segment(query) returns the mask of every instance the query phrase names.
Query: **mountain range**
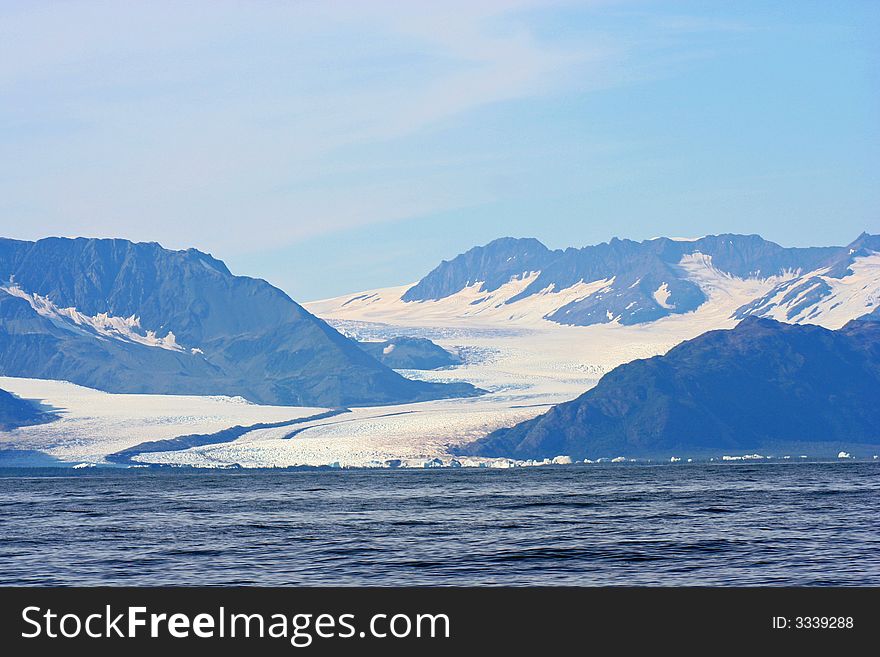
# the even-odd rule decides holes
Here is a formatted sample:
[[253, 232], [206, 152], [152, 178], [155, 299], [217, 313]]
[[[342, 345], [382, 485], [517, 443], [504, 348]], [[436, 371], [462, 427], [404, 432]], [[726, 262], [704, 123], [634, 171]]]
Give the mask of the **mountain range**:
[[[63, 380], [109, 392], [239, 396], [260, 404], [334, 407], [386, 405], [483, 394], [462, 377], [494, 392], [467, 407], [474, 412], [459, 421], [475, 442], [458, 449], [463, 454], [522, 458], [669, 455], [713, 450], [748, 451], [787, 445], [880, 444], [877, 400], [880, 389], [880, 237], [865, 233], [847, 246], [788, 248], [754, 235], [722, 235], [691, 239], [619, 240], [588, 247], [551, 250], [535, 239], [501, 238], [441, 263], [417, 283], [300, 305], [264, 280], [233, 275], [222, 261], [194, 249], [180, 251], [120, 239], [50, 238], [34, 242], [0, 239], [0, 375]], [[420, 439], [447, 430], [451, 406], [429, 404], [396, 416], [397, 432]], [[0, 395], [0, 418], [6, 427], [52, 419], [17, 397]], [[410, 380], [394, 370], [457, 367], [462, 369], [421, 375], [426, 381]], [[345, 336], [311, 312], [334, 321], [342, 332], [375, 340], [361, 343]], [[355, 433], [360, 430], [356, 410], [340, 424]], [[532, 413], [552, 403], [558, 405], [537, 418]]]
[[577, 458], [695, 454], [709, 451], [729, 454], [766, 449], [813, 448], [821, 444], [836, 453], [835, 445], [880, 444], [880, 322], [855, 320], [835, 331], [809, 324], [795, 325], [750, 316], [730, 330], [711, 331], [675, 347], [665, 355], [623, 364], [605, 375], [595, 387], [573, 400], [556, 406], [544, 414], [509, 428], [500, 429], [458, 451], [463, 454], [520, 458], [545, 458], [562, 454]]
[[[501, 238], [442, 262], [415, 284], [402, 289], [388, 288], [309, 305], [323, 316], [361, 318], [388, 316], [407, 318], [441, 310], [462, 317], [517, 321], [525, 316], [546, 323], [581, 326], [600, 324], [641, 325], [671, 316], [688, 314], [704, 306], [716, 290], [738, 300], [728, 313], [731, 320], [757, 315], [792, 322], [813, 322], [835, 328], [880, 306], [880, 236], [864, 233], [847, 246], [784, 247], [755, 235], [722, 234], [693, 239], [656, 238], [639, 242], [620, 238], [592, 246], [551, 250], [534, 238]], [[741, 282], [757, 283], [747, 291]]]
[[263, 404], [331, 406], [397, 403], [478, 394], [468, 383], [444, 384], [408, 380], [374, 358], [265, 280], [233, 275], [222, 261], [194, 249], [172, 252], [155, 243], [136, 243], [121, 239], [49, 238], [33, 242], [0, 238], [0, 373], [9, 376], [65, 380], [110, 392], [215, 395], [236, 395]]

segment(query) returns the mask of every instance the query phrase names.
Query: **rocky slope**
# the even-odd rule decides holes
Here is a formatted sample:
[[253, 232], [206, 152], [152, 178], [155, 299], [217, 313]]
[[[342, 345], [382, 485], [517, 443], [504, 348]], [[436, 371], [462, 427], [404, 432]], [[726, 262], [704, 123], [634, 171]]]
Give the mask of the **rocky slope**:
[[456, 355], [441, 347], [428, 339], [402, 336], [398, 336], [388, 340], [371, 342], [358, 342], [359, 346], [375, 358], [387, 366], [396, 369], [432, 370], [461, 364], [462, 360]]
[[363, 351], [356, 344], [302, 308], [279, 289], [262, 280], [233, 275], [222, 262], [198, 250], [170, 251], [154, 243], [135, 243], [119, 239], [73, 239], [51, 238], [34, 242], [0, 239], [0, 375], [60, 379], [111, 392], [239, 395], [257, 403], [324, 406], [388, 404], [475, 394], [475, 389], [467, 384], [445, 385], [407, 380]]

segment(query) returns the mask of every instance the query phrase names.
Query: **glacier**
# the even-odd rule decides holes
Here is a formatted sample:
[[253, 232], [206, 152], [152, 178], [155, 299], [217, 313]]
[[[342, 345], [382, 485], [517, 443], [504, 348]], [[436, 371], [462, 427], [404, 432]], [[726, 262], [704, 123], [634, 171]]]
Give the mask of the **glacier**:
[[[675, 259], [645, 293], [659, 306], [676, 304], [671, 287], [673, 277], [697, 288], [704, 300], [687, 312], [671, 312], [645, 323], [624, 323], [627, 303], [598, 306], [611, 320], [583, 326], [556, 321], [564, 308], [586, 302], [597, 303], [617, 293], [624, 280], [611, 271], [594, 280], [549, 281], [537, 262], [538, 247], [529, 242], [529, 253], [511, 262], [506, 277], [464, 276], [456, 293], [423, 299], [404, 298], [417, 284], [369, 290], [303, 304], [306, 309], [346, 335], [369, 340], [386, 340], [402, 335], [426, 338], [461, 356], [462, 364], [438, 370], [400, 370], [407, 377], [435, 383], [467, 382], [488, 391], [484, 396], [379, 406], [348, 406], [351, 413], [303, 423], [291, 439], [285, 427], [253, 430], [230, 442], [138, 456], [137, 463], [205, 467], [236, 465], [243, 467], [337, 466], [342, 467], [422, 467], [435, 459], [450, 468], [454, 450], [498, 428], [525, 421], [592, 388], [604, 374], [620, 364], [665, 353], [671, 348], [710, 330], [733, 327], [745, 314], [764, 315], [790, 322], [807, 322], [835, 328], [880, 306], [880, 254], [869, 239], [851, 251], [820, 252], [809, 257], [826, 264], [805, 270], [782, 258], [768, 266], [735, 268], [701, 249], [702, 238], [686, 242], [688, 252]], [[61, 418], [53, 424], [2, 433], [3, 445], [43, 451], [67, 462], [104, 463], [105, 456], [143, 442], [319, 414], [329, 408], [303, 408], [244, 404], [227, 398], [190, 396], [110, 395], [65, 383], [1, 377], [0, 387], [61, 410]], [[457, 457], [463, 467], [511, 467], [542, 464], [535, 462]], [[139, 333], [133, 317], [110, 329], [113, 339], [133, 339], [125, 331]], [[640, 289], [645, 277], [635, 276], [625, 284]], [[594, 454], [584, 461], [597, 461], [618, 455]], [[801, 292], [787, 299], [788, 291], [803, 284]], [[165, 350], [177, 343], [152, 344]], [[829, 253], [840, 263], [825, 262]], [[675, 457], [687, 461], [687, 453]]]

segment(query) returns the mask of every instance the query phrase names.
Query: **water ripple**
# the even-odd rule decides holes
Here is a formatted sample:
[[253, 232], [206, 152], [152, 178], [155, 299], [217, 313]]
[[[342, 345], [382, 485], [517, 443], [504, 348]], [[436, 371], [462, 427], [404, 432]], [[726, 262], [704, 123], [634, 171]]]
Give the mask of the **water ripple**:
[[504, 471], [246, 472], [90, 471], [71, 476], [69, 472], [0, 471], [0, 583], [11, 585], [323, 585], [880, 585], [880, 464], [797, 464], [658, 466], [591, 466]]

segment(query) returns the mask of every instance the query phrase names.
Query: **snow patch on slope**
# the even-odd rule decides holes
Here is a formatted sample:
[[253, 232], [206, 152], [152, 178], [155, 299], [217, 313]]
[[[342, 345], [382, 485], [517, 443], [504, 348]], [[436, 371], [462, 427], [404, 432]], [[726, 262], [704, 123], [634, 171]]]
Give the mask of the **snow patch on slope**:
[[90, 332], [106, 338], [138, 343], [146, 346], [181, 352], [186, 350], [177, 343], [174, 333], [170, 331], [163, 337], [158, 336], [155, 331], [142, 329], [139, 317], [134, 315], [127, 317], [113, 316], [107, 313], [100, 313], [94, 316], [86, 315], [73, 307], [59, 308], [48, 298], [35, 293], [27, 293], [15, 284], [7, 284], [0, 289], [8, 294], [25, 300], [40, 315], [50, 320], [57, 326], [70, 330], [79, 329], [84, 332]]
[[[827, 277], [827, 269], [806, 274], [800, 278], [805, 281], [815, 280], [812, 284], [805, 287], [793, 298], [786, 298], [792, 287], [781, 287], [756, 306], [749, 309], [749, 314], [767, 317], [781, 321], [797, 323], [813, 323], [832, 329], [840, 328], [850, 320], [872, 312], [880, 303], [880, 253], [855, 258], [849, 269], [852, 273], [841, 278]], [[822, 288], [829, 290], [813, 303], [804, 304], [810, 295], [814, 295]]]
[[[744, 279], [722, 271], [714, 266], [711, 255], [696, 252], [683, 256], [678, 265], [679, 269], [685, 274], [686, 278], [699, 286], [709, 299], [704, 305], [708, 304], [713, 308], [729, 308], [733, 303], [745, 304], [765, 294], [781, 283], [796, 277], [797, 272], [786, 272], [782, 275], [764, 278], [750, 278]], [[733, 307], [729, 312], [733, 313], [737, 307]]]
[[665, 281], [653, 293], [653, 297], [660, 306], [666, 309], [674, 309], [676, 305], [668, 303], [668, 300], [671, 295], [668, 285]]

